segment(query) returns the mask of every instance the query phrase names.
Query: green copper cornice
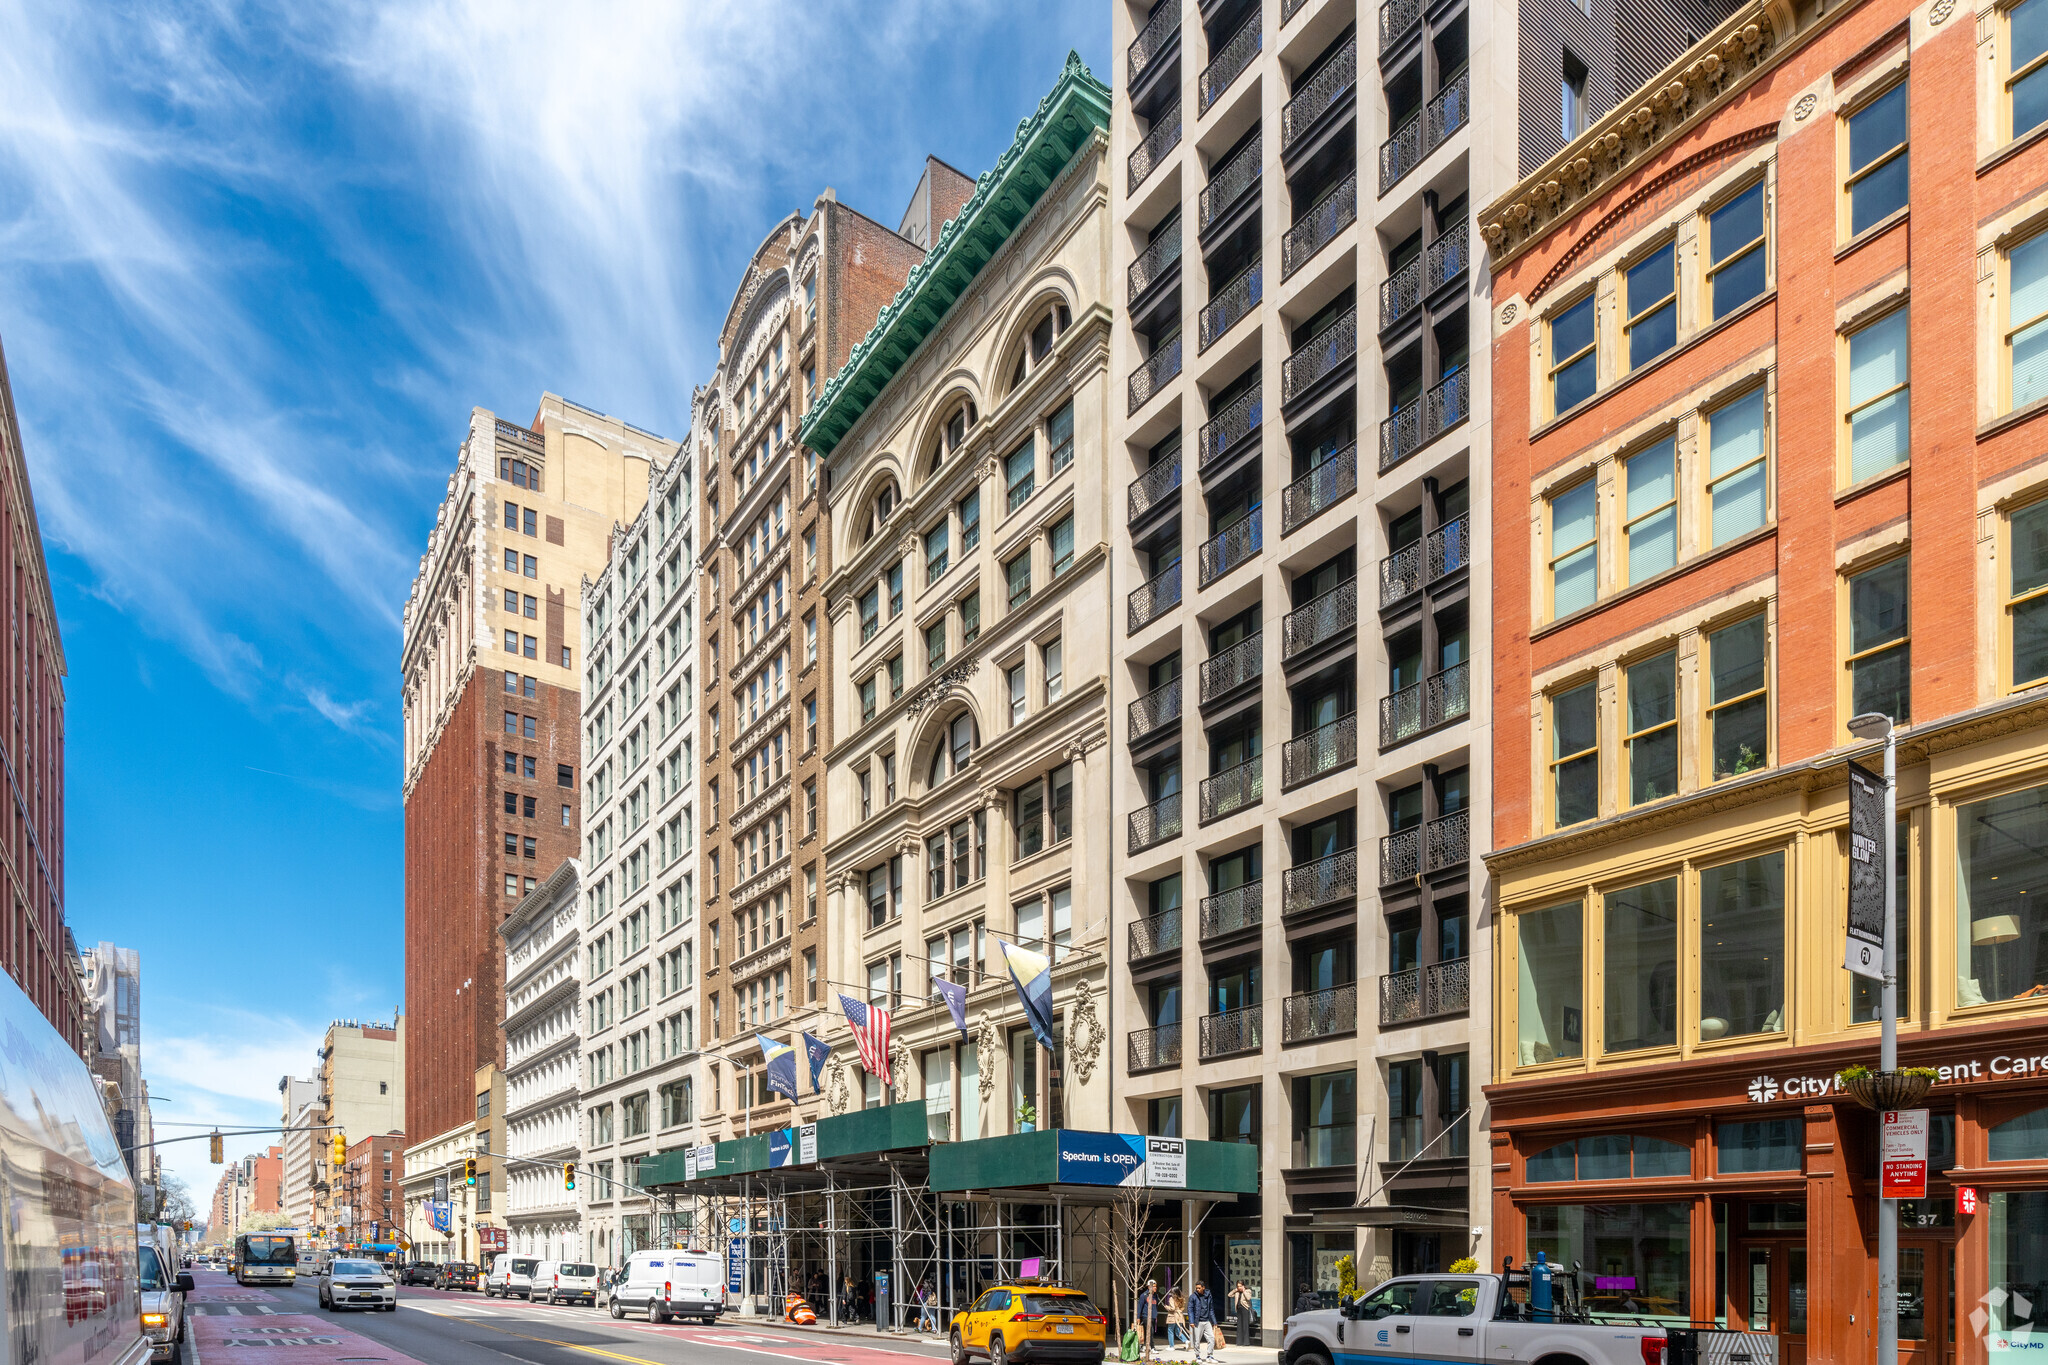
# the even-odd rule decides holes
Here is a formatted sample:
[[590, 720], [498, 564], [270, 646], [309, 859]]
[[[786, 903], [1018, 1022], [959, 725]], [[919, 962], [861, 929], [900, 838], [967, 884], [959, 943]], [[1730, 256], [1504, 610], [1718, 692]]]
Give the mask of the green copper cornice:
[[1089, 72], [1076, 53], [1070, 52], [1060, 80], [1031, 116], [1020, 122], [1014, 142], [978, 181], [971, 197], [940, 235], [840, 371], [828, 381], [799, 432], [801, 443], [827, 456], [998, 251], [1069, 162], [1097, 131], [1108, 127], [1111, 91]]

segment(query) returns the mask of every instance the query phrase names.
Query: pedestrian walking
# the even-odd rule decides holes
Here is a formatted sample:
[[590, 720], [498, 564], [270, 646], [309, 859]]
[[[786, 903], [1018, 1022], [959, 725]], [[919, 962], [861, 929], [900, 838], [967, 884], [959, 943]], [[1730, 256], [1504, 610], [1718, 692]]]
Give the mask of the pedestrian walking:
[[915, 1301], [919, 1309], [918, 1324], [918, 1331], [935, 1333], [939, 1330], [935, 1296], [929, 1281], [921, 1281], [915, 1292]]
[[1311, 1290], [1307, 1281], [1299, 1282], [1297, 1297], [1292, 1311], [1296, 1314], [1317, 1311], [1321, 1306], [1319, 1299]]
[[1143, 1355], [1146, 1360], [1152, 1359], [1154, 1332], [1160, 1306], [1156, 1280], [1148, 1280], [1139, 1297], [1137, 1315], [1141, 1332]]
[[1166, 1310], [1166, 1322], [1169, 1347], [1177, 1348], [1189, 1343], [1187, 1328], [1187, 1299], [1182, 1290], [1176, 1286], [1168, 1296]]
[[1198, 1281], [1187, 1303], [1186, 1312], [1192, 1333], [1195, 1360], [1215, 1360], [1218, 1347], [1216, 1309], [1204, 1282]]

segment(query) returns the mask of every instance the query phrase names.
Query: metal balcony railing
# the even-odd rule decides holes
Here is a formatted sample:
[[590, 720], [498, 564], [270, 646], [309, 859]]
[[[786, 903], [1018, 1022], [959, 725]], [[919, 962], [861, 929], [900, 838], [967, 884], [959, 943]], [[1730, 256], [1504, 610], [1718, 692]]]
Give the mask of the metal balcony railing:
[[1199, 224], [1204, 231], [1226, 211], [1259, 183], [1262, 175], [1262, 135], [1255, 135], [1252, 140], [1221, 166], [1215, 169], [1199, 197]]
[[1309, 0], [1282, 0], [1280, 24], [1284, 27], [1292, 19], [1297, 12], [1307, 4]]
[[1179, 1066], [1181, 1061], [1182, 1025], [1177, 1022], [1148, 1029], [1132, 1031], [1128, 1036], [1128, 1071], [1133, 1074]]
[[1399, 549], [1382, 559], [1380, 567], [1380, 607], [1384, 609], [1420, 591], [1423, 586], [1424, 542], [1418, 540]]
[[1429, 581], [1433, 582], [1469, 565], [1469, 516], [1461, 516], [1431, 532], [1427, 540], [1427, 570]]
[[1182, 601], [1181, 560], [1176, 560], [1148, 581], [1132, 591], [1127, 601], [1127, 633], [1134, 633]]
[[1357, 986], [1355, 982], [1328, 989], [1286, 997], [1283, 1008], [1283, 1043], [1297, 1044], [1356, 1032]]
[[1177, 215], [1131, 264], [1127, 272], [1128, 300], [1134, 302], [1182, 258], [1183, 240], [1181, 220]]
[[1282, 109], [1283, 152], [1291, 149], [1295, 141], [1323, 115], [1354, 89], [1357, 79], [1357, 44], [1355, 34], [1323, 66], [1314, 76], [1299, 89]]
[[1283, 618], [1283, 660], [1289, 660], [1338, 636], [1355, 630], [1357, 621], [1357, 582], [1354, 578], [1326, 591]]
[[1469, 415], [1469, 369], [1460, 368], [1416, 399], [1410, 400], [1380, 423], [1380, 469], [1383, 474]]
[[1358, 218], [1357, 174], [1354, 170], [1328, 190], [1299, 218], [1292, 224], [1283, 239], [1283, 279], [1290, 276]]
[[1263, 881], [1254, 881], [1202, 899], [1200, 925], [1201, 941], [1207, 943], [1221, 936], [1260, 925], [1263, 921]]
[[1458, 811], [1427, 823], [1423, 852], [1424, 872], [1433, 872], [1460, 865], [1468, 861], [1470, 849], [1470, 811]]
[[1130, 703], [1128, 711], [1129, 741], [1135, 742], [1179, 721], [1182, 715], [1182, 678], [1178, 676]]
[[1427, 107], [1427, 154], [1468, 123], [1470, 118], [1469, 68], [1461, 68], [1455, 77], [1442, 87]]
[[1355, 763], [1357, 755], [1356, 714], [1352, 713], [1288, 741], [1283, 747], [1283, 789], [1290, 789]]
[[1283, 534], [1290, 534], [1357, 490], [1357, 448], [1354, 440], [1287, 486], [1283, 493]]
[[1178, 102], [1154, 120], [1144, 139], [1127, 159], [1128, 191], [1135, 192], [1181, 141], [1183, 130], [1182, 108]]
[[1129, 958], [1134, 961], [1169, 952], [1178, 952], [1182, 946], [1182, 912], [1177, 908], [1135, 920], [1129, 927]]
[[1129, 521], [1134, 522], [1180, 490], [1182, 486], [1182, 464], [1180, 451], [1176, 449], [1172, 454], [1160, 460], [1131, 482], [1129, 486]]
[[1205, 350], [1239, 322], [1256, 310], [1262, 298], [1262, 272], [1260, 260], [1255, 256], [1247, 267], [1215, 293], [1201, 311], [1199, 321], [1199, 348]]
[[1257, 678], [1263, 669], [1263, 632], [1259, 631], [1201, 662], [1201, 703], [1206, 704]]
[[1466, 1012], [1469, 1007], [1469, 958], [1452, 960], [1384, 975], [1380, 978], [1380, 1021], [1383, 1027], [1429, 1018]]
[[1261, 1047], [1262, 1027], [1262, 1005], [1254, 1005], [1242, 1009], [1201, 1016], [1200, 1056], [1204, 1060], [1257, 1050]]
[[1292, 915], [1348, 900], [1355, 900], [1357, 895], [1357, 850], [1352, 848], [1287, 869], [1283, 874], [1283, 915]]
[[1382, 195], [1470, 120], [1469, 69], [1461, 69], [1424, 108], [1413, 111], [1380, 148], [1380, 191]]
[[1422, 160], [1423, 153], [1424, 110], [1418, 108], [1411, 112], [1379, 148], [1379, 193], [1383, 195]]
[[1410, 260], [1381, 283], [1379, 293], [1379, 327], [1383, 331], [1420, 306], [1423, 294], [1424, 258], [1420, 254]]
[[1261, 429], [1263, 412], [1262, 380], [1234, 400], [1201, 428], [1198, 439], [1199, 467], [1205, 470], [1237, 448]]
[[1255, 758], [1202, 780], [1200, 793], [1201, 823], [1206, 824], [1259, 803], [1263, 796], [1262, 758]]
[[1180, 8], [1177, 3], [1163, 3], [1150, 15], [1145, 25], [1135, 37], [1128, 50], [1128, 70], [1130, 82], [1135, 83], [1151, 64], [1172, 42], [1178, 35], [1181, 27]]
[[1181, 794], [1176, 792], [1158, 801], [1130, 812], [1127, 847], [1129, 852], [1135, 854], [1179, 835], [1181, 831]]
[[1461, 219], [1429, 245], [1423, 255], [1426, 262], [1424, 292], [1431, 293], [1466, 271], [1470, 265], [1469, 240], [1469, 223]]
[[1201, 545], [1199, 554], [1200, 586], [1205, 588], [1257, 555], [1262, 548], [1262, 519], [1260, 507], [1255, 504], [1248, 515], [1213, 536]]
[[1386, 0], [1379, 8], [1379, 47], [1383, 53], [1419, 21], [1423, 8], [1422, 0]]
[[1412, 880], [1420, 873], [1421, 827], [1418, 825], [1380, 837], [1380, 886], [1391, 886]]
[[1182, 336], [1178, 332], [1159, 346], [1129, 377], [1128, 410], [1133, 414], [1169, 382], [1180, 374], [1182, 369]]
[[1355, 359], [1357, 352], [1357, 311], [1355, 306], [1346, 311], [1292, 353], [1282, 364], [1283, 404], [1291, 402], [1317, 381]]
[[1392, 693], [1381, 699], [1381, 747], [1386, 747], [1463, 716], [1469, 712], [1469, 664], [1458, 664]]
[[1261, 13], [1255, 7], [1251, 17], [1215, 54], [1200, 76], [1198, 84], [1199, 114], [1205, 114], [1251, 63], [1262, 47]]

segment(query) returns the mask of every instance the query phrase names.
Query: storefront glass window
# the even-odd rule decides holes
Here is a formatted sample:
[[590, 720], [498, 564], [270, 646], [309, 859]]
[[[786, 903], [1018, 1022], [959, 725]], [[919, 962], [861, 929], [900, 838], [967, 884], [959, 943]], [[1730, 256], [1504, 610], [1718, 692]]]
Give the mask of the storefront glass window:
[[[1988, 1196], [1989, 1236], [1989, 1291], [1983, 1302], [1990, 1312], [1989, 1332], [2004, 1333], [2027, 1328], [2034, 1343], [2043, 1339], [2033, 1333], [2048, 1332], [2048, 1191], [2013, 1192], [1995, 1191]], [[2010, 1343], [2018, 1347], [2027, 1338]]]
[[2039, 939], [2048, 922], [2039, 907], [2048, 888], [2048, 786], [1961, 807], [1956, 818], [1959, 861], [1957, 892], [1958, 964], [1957, 1005], [1961, 1007], [2034, 994], [2048, 972], [2048, 955], [2042, 954]]
[[1719, 1124], [1716, 1131], [1717, 1169], [1722, 1174], [1800, 1170], [1803, 1141], [1803, 1121], [1798, 1119], [1769, 1120], [1729, 1122]]
[[[1989, 1160], [1994, 1161], [2048, 1160], [2048, 1109], [2038, 1109], [1992, 1127], [1989, 1133]], [[2044, 1272], [2048, 1272], [2048, 1265], [2043, 1265]]]
[[1544, 1252], [1552, 1263], [1568, 1266], [1576, 1259], [1594, 1281], [1585, 1303], [1595, 1315], [1689, 1319], [1689, 1206], [1688, 1202], [1644, 1204], [1578, 1205], [1529, 1208], [1527, 1259]]
[[1527, 1065], [1583, 1056], [1582, 1031], [1582, 907], [1576, 902], [1537, 911], [1523, 912], [1519, 917], [1519, 1006], [1520, 1064]]
[[1677, 931], [1677, 883], [1674, 877], [1605, 896], [1603, 976], [1604, 986], [1604, 1049], [1611, 1054], [1676, 1043]]
[[1356, 1104], [1356, 1071], [1347, 1070], [1297, 1079], [1296, 1088], [1299, 1121], [1296, 1167], [1322, 1167], [1351, 1165], [1355, 1160]]
[[1784, 854], [1776, 852], [1701, 872], [1701, 1014], [1698, 1023], [1700, 1040], [1784, 1031]]
[[1690, 1152], [1686, 1146], [1655, 1137], [1621, 1134], [1569, 1140], [1531, 1155], [1526, 1162], [1526, 1181], [1536, 1183], [1665, 1177], [1685, 1177], [1691, 1174]]

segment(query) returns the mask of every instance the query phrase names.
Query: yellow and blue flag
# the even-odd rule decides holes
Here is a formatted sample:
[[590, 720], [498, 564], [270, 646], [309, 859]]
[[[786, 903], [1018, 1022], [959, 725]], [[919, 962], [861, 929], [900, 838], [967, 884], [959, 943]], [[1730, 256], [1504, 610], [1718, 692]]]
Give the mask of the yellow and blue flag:
[[795, 1050], [791, 1045], [777, 1042], [757, 1033], [757, 1040], [761, 1048], [765, 1064], [764, 1085], [769, 1092], [782, 1094], [793, 1101], [798, 1098], [795, 1065]]
[[1052, 1005], [1051, 962], [1045, 955], [1018, 946], [1002, 939], [997, 939], [1014, 985], [1024, 1008], [1031, 1028], [1040, 1043], [1048, 1049], [1056, 1049]]

